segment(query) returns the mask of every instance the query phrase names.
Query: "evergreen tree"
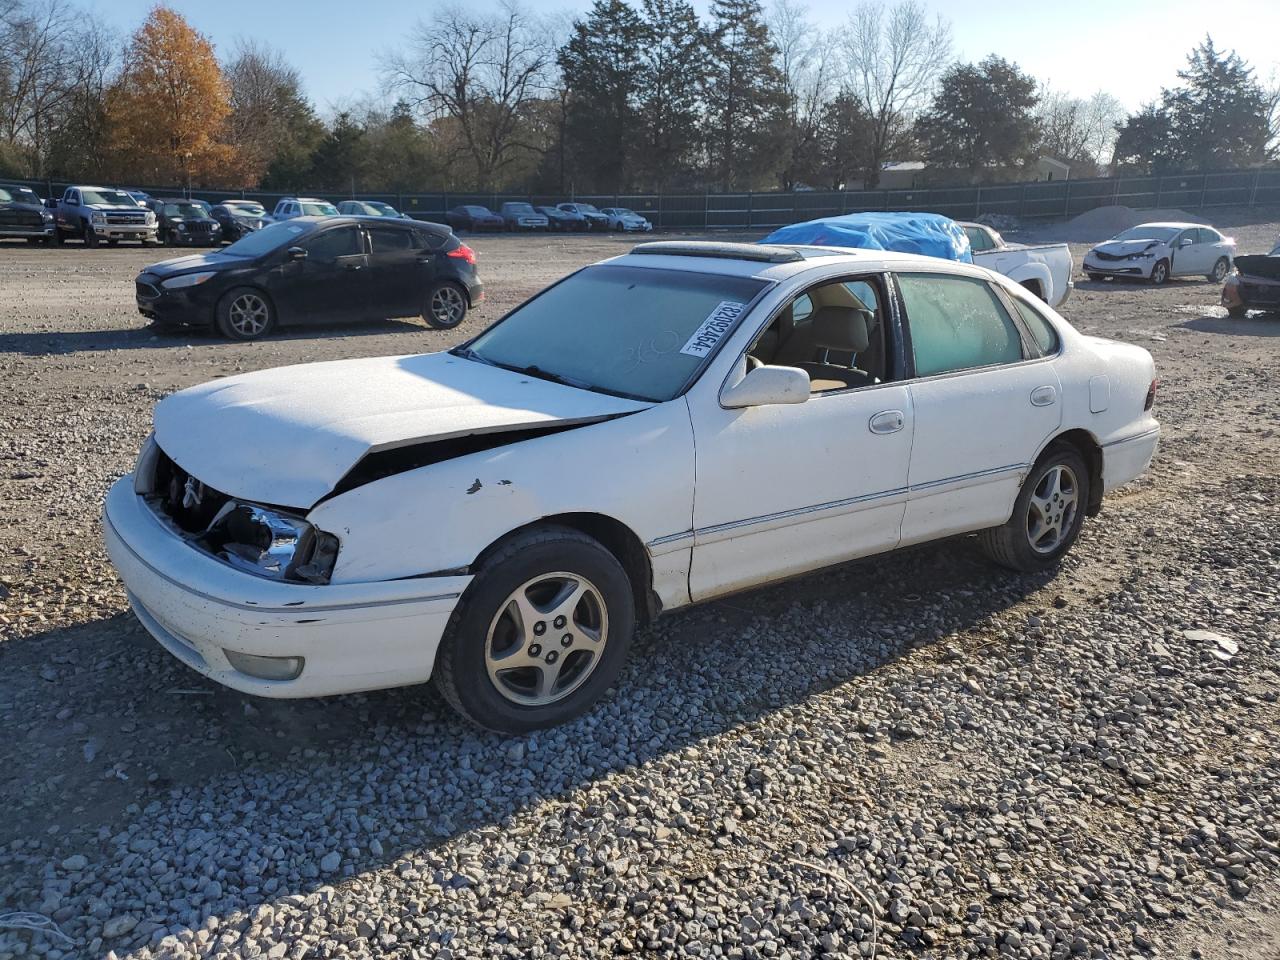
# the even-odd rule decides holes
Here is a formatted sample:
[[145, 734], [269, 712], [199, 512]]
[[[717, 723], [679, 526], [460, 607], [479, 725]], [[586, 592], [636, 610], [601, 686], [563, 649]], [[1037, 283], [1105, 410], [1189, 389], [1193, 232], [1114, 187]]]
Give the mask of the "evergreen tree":
[[917, 122], [917, 134], [922, 143], [925, 157], [932, 166], [967, 169], [973, 178], [986, 171], [995, 176], [1000, 170], [1024, 164], [1032, 159], [1038, 136], [1038, 124], [1035, 111], [1038, 100], [1036, 81], [1015, 64], [993, 54], [976, 64], [956, 64], [943, 75], [930, 108]]
[[710, 177], [714, 184], [728, 191], [769, 185], [780, 163], [779, 134], [784, 128], [786, 100], [782, 79], [776, 65], [777, 52], [763, 19], [762, 10], [757, 0], [714, 0], [711, 12], [712, 18], [705, 97], [707, 116], [705, 128]]
[[643, 148], [637, 158], [637, 169], [645, 186], [659, 190], [687, 179], [696, 165], [700, 118], [700, 93], [705, 80], [708, 38], [691, 4], [684, 0], [643, 0], [642, 36], [638, 85], [638, 112]]
[[618, 192], [628, 188], [632, 147], [636, 134], [636, 101], [641, 23], [635, 11], [622, 0], [596, 0], [586, 20], [574, 21], [572, 37], [557, 55], [568, 96], [564, 133], [567, 151], [585, 182], [577, 186], [605, 192]]
[[1117, 127], [1117, 136], [1113, 153], [1113, 165], [1119, 170], [1134, 172], [1161, 174], [1178, 169], [1181, 165], [1181, 159], [1175, 147], [1170, 114], [1162, 105], [1148, 104]]
[[312, 172], [309, 182], [324, 189], [346, 192], [360, 191], [366, 150], [364, 129], [352, 117], [349, 112], [343, 111], [337, 115], [331, 128], [318, 145], [312, 157]]
[[832, 189], [841, 189], [857, 180], [865, 179], [872, 161], [872, 150], [874, 119], [859, 97], [846, 91], [840, 93], [824, 108], [820, 121], [819, 149], [816, 154], [817, 166], [805, 172], [816, 183], [820, 183]]

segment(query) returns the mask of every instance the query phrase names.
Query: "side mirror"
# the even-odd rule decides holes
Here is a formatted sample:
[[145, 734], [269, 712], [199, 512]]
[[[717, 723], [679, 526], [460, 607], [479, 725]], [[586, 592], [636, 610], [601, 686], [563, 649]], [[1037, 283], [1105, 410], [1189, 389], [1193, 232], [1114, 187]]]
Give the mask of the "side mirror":
[[301, 261], [306, 259], [308, 255], [307, 250], [298, 246], [294, 246], [287, 249], [287, 258], [291, 261]]
[[1179, 242], [1179, 247], [1184, 247], [1189, 246], [1193, 244], [1192, 238], [1182, 238]]
[[723, 407], [730, 409], [779, 404], [795, 404], [807, 402], [810, 395], [810, 379], [807, 373], [799, 368], [782, 366], [761, 366], [747, 371], [744, 377], [722, 391], [719, 401]]

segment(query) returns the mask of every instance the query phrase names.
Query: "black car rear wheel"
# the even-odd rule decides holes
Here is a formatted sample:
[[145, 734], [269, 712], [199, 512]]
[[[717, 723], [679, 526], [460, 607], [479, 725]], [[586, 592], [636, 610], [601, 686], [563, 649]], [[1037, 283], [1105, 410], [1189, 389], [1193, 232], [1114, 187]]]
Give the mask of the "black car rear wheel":
[[428, 292], [426, 307], [423, 314], [424, 319], [428, 325], [436, 329], [451, 329], [456, 327], [464, 320], [468, 307], [468, 297], [460, 285], [451, 281], [440, 281], [433, 285]]
[[243, 287], [231, 290], [220, 301], [217, 308], [217, 325], [220, 332], [230, 339], [246, 341], [258, 339], [270, 332], [275, 323], [274, 308], [264, 293], [252, 288]]
[[1227, 308], [1227, 313], [1230, 318], [1235, 319], [1242, 319], [1246, 317], [1248, 312], [1248, 308], [1244, 306], [1232, 306]]

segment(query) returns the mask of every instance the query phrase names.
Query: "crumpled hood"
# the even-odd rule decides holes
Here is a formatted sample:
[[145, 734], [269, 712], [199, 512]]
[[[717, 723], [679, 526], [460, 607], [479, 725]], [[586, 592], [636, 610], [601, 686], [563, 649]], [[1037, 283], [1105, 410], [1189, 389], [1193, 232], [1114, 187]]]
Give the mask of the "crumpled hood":
[[207, 485], [235, 497], [267, 504], [308, 508], [327, 495], [365, 454], [424, 441], [558, 423], [587, 422], [642, 410], [652, 404], [589, 392], [442, 353], [313, 363], [266, 370], [218, 380], [181, 391], [160, 402], [155, 413], [155, 442], [181, 467]]
[[1150, 248], [1163, 245], [1164, 241], [1154, 239], [1143, 239], [1119, 241], [1108, 241], [1094, 247], [1092, 252], [1100, 252], [1115, 256], [1124, 256], [1143, 252]]

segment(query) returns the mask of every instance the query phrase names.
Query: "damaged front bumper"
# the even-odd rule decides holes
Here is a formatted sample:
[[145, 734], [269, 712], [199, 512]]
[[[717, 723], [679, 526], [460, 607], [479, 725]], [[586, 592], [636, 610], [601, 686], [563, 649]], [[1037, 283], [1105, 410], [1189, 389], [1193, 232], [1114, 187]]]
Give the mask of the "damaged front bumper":
[[192, 547], [167, 526], [134, 490], [132, 474], [115, 483], [108, 494], [103, 518], [106, 547], [141, 624], [172, 654], [198, 672], [232, 689], [265, 697], [292, 698], [339, 694], [420, 683], [429, 679], [438, 645], [455, 605], [472, 578], [468, 576], [414, 578], [390, 581], [312, 585], [272, 580], [236, 569]]

